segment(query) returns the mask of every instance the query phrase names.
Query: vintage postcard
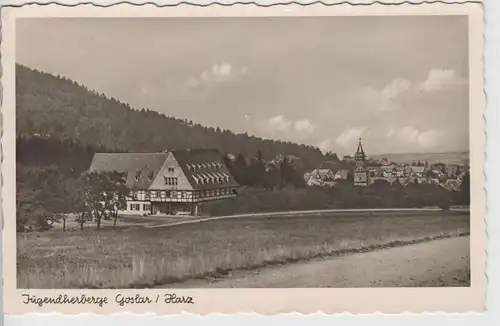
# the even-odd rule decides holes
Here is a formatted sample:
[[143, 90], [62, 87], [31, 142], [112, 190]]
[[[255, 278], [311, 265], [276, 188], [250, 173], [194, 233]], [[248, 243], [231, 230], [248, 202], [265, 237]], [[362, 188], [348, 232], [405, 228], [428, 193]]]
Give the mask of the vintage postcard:
[[182, 313], [328, 313], [475, 312], [485, 310], [486, 282], [486, 252], [484, 171], [483, 12], [478, 3], [454, 4], [435, 3], [415, 5], [326, 6], [322, 4], [267, 7], [248, 5], [198, 7], [188, 4], [165, 8], [124, 4], [109, 7], [38, 5], [2, 9], [2, 186], [4, 311], [9, 314], [44, 312], [109, 314], [120, 312], [169, 314]]

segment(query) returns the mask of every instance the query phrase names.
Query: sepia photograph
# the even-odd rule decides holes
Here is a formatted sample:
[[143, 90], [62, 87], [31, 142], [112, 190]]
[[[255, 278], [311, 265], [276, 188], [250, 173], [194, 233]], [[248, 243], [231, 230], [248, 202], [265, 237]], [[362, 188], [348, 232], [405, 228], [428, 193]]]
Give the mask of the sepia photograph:
[[483, 113], [471, 111], [470, 19], [467, 14], [417, 15], [321, 15], [218, 17], [24, 17], [15, 19], [15, 59], [12, 65], [15, 78], [15, 129], [8, 140], [15, 149], [15, 193], [15, 248], [15, 288], [25, 290], [197, 289], [214, 288], [281, 289], [330, 288], [471, 288], [471, 205], [471, 183], [482, 184], [480, 163], [472, 156], [472, 132], [471, 118]]

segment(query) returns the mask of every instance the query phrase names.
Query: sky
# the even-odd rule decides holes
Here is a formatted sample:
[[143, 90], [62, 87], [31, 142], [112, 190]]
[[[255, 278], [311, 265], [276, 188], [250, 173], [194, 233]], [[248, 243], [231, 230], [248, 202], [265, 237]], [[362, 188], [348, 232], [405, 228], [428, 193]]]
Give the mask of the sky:
[[16, 20], [16, 60], [23, 65], [50, 73], [65, 76], [101, 93], [114, 97], [138, 109], [146, 108], [206, 125], [263, 137], [317, 146], [323, 151], [332, 151], [343, 155], [355, 153], [358, 138], [362, 138], [366, 154], [467, 151], [469, 147], [468, 110], [468, 37], [467, 16], [347, 16], [343, 17], [176, 18], [31, 18]]

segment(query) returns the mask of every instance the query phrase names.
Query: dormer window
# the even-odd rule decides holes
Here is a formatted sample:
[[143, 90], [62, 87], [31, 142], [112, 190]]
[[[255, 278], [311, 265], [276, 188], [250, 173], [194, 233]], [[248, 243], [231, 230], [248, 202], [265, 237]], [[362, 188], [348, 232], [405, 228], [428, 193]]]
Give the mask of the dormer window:
[[152, 181], [154, 174], [154, 173], [152, 170], [148, 175], [148, 181]]
[[141, 175], [141, 171], [140, 170], [136, 172], [135, 179], [136, 182], [139, 181]]

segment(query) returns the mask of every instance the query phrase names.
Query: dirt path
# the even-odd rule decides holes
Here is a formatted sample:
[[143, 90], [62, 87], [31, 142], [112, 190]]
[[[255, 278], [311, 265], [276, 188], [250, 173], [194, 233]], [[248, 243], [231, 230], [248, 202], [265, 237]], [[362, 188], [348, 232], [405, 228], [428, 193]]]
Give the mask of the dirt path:
[[[196, 218], [186, 218], [176, 221], [170, 221], [163, 223], [161, 222], [166, 218], [149, 216], [152, 221], [156, 220], [159, 224], [154, 223], [147, 225], [143, 225], [147, 228], [160, 228], [188, 224], [227, 219], [245, 218], [258, 217], [287, 217], [301, 215], [320, 215], [330, 213], [345, 213], [388, 212], [435, 212], [442, 211], [442, 209], [435, 207], [430, 207], [426, 208], [392, 208], [370, 209], [334, 209], [312, 210], [292, 211], [259, 213], [237, 214], [224, 216], [220, 216]], [[451, 211], [458, 212], [469, 211], [469, 207], [453, 207], [448, 210]]]
[[210, 283], [206, 280], [200, 280], [179, 284], [174, 287], [184, 287], [257, 288], [266, 287], [275, 288], [298, 287], [404, 287], [427, 286], [466, 286], [470, 285], [469, 274], [469, 237], [465, 236], [433, 241], [414, 245], [327, 259], [300, 263], [281, 267], [267, 268], [252, 272], [245, 272], [239, 275], [234, 274], [231, 279], [226, 279]]

